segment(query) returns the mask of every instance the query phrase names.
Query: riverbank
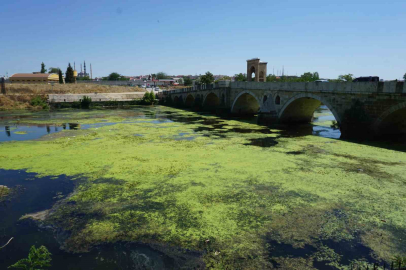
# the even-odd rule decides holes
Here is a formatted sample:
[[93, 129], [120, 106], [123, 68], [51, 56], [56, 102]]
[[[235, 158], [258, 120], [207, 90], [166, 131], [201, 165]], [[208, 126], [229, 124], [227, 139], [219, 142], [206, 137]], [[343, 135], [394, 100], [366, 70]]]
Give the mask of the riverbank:
[[22, 95], [24, 94], [16, 95], [1, 95], [0, 93], [0, 111], [21, 110], [40, 110], [43, 108], [40, 106], [35, 106], [31, 105], [31, 102], [34, 98], [39, 96], [41, 98], [45, 100], [47, 96], [43, 95]]
[[146, 90], [136, 86], [119, 86], [109, 85], [87, 84], [53, 84], [55, 85], [47, 84], [14, 84], [6, 84], [6, 93], [9, 95], [19, 94], [28, 95], [56, 94], [73, 94], [96, 93], [114, 93], [137, 92], [143, 92]]
[[53, 209], [46, 222], [69, 233], [64, 240], [64, 248], [75, 253], [86, 252], [106, 243], [133, 242], [164, 246], [178, 250], [196, 251], [209, 269], [266, 269], [277, 265], [283, 269], [349, 269], [351, 263], [359, 264], [378, 261], [390, 262], [395, 255], [406, 256], [405, 181], [404, 170], [406, 163], [406, 153], [310, 135], [297, 135], [256, 125], [248, 120], [226, 119], [160, 106], [149, 107], [137, 106], [129, 110], [101, 111], [66, 111], [48, 116], [42, 113], [8, 120], [7, 125], [41, 125], [46, 126], [70, 124], [66, 128], [35, 139], [30, 139], [30, 129], [24, 136], [9, 128], [10, 138], [16, 137], [20, 140], [0, 143], [0, 168], [7, 170], [24, 170], [37, 173], [37, 177], [65, 175], [79, 181], [74, 193]]
[[84, 94], [107, 93], [134, 93], [145, 92], [145, 89], [131, 86], [115, 86], [91, 84], [53, 84], [55, 85], [47, 84], [11, 84], [9, 82], [6, 86], [6, 95], [0, 94], [0, 110], [39, 110], [43, 107], [31, 104], [32, 99], [39, 97], [45, 100], [47, 99], [49, 94]]

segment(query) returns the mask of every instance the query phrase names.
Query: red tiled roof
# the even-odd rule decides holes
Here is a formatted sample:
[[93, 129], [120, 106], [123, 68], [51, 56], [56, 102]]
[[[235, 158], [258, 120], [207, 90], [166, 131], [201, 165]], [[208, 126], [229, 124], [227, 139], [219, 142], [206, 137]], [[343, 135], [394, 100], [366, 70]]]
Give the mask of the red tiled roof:
[[13, 74], [10, 78], [47, 78], [52, 74], [44, 73], [38, 74], [26, 73], [15, 73], [17, 74]]

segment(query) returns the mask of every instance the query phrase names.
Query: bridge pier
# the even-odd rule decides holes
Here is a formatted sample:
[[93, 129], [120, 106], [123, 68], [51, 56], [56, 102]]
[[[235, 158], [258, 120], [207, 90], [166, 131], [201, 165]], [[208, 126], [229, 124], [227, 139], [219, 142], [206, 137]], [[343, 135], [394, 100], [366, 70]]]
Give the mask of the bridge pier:
[[268, 126], [273, 125], [279, 123], [278, 115], [275, 110], [272, 112], [259, 112], [257, 117], [258, 117], [257, 123], [260, 125], [263, 125]]

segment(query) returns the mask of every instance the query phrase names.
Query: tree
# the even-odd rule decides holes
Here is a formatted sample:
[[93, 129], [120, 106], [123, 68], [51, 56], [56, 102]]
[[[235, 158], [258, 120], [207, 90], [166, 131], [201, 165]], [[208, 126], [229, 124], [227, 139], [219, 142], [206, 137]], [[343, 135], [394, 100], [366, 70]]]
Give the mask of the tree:
[[164, 79], [168, 78], [168, 75], [166, 73], [162, 72], [158, 72], [156, 75], [156, 79]]
[[320, 79], [319, 74], [318, 72], [314, 72], [313, 74], [313, 78], [314, 82], [315, 80], [319, 80]]
[[277, 77], [273, 74], [269, 74], [266, 78], [266, 82], [277, 82]]
[[353, 75], [354, 74], [347, 74], [345, 75], [339, 75], [338, 77], [338, 81], [341, 81], [352, 82], [354, 78]]
[[201, 80], [200, 80], [202, 84], [210, 84], [214, 82], [214, 77], [212, 73], [208, 72], [207, 71], [205, 75], [201, 76]]
[[187, 86], [191, 86], [193, 83], [192, 79], [189, 77], [185, 77], [183, 78], [184, 80], [184, 85]]
[[306, 82], [309, 82], [314, 81], [313, 78], [313, 73], [309, 72], [304, 73], [302, 76], [301, 74], [301, 79]]
[[52, 255], [47, 249], [45, 246], [41, 246], [40, 248], [36, 249], [35, 246], [31, 246], [29, 253], [28, 258], [22, 259], [9, 267], [8, 268], [24, 269], [29, 270], [38, 270], [42, 269], [46, 267], [50, 267], [51, 265], [50, 263], [52, 259], [51, 256]]
[[58, 68], [50, 67], [48, 73], [54, 73], [58, 74], [60, 69]]
[[230, 80], [232, 79], [228, 76], [225, 76], [221, 78], [217, 81], [223, 81]]
[[116, 81], [120, 79], [121, 75], [116, 72], [112, 72], [112, 74], [111, 72], [107, 78], [107, 80], [112, 81]]
[[59, 68], [58, 74], [59, 76], [59, 83], [61, 84], [65, 83], [63, 81], [63, 77], [62, 72]]
[[70, 62], [66, 71], [65, 78], [65, 82], [68, 83], [75, 83], [74, 72], [73, 74], [73, 69], [70, 64]]
[[152, 90], [150, 93], [150, 99], [153, 103], [155, 99], [155, 95]]
[[45, 65], [42, 61], [41, 66], [41, 73], [46, 73]]
[[86, 76], [82, 77], [78, 77], [77, 80], [90, 80], [90, 77], [89, 76]]
[[403, 77], [403, 78], [406, 82], [406, 72]]
[[241, 73], [240, 74], [236, 74], [235, 77], [235, 81], [247, 81], [247, 79], [245, 75]]

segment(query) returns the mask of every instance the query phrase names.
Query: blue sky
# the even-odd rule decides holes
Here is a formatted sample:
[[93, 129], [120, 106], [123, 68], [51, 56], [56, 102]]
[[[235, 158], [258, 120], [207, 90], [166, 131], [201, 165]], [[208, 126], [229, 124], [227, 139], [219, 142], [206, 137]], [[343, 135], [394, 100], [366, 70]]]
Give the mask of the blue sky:
[[299, 75], [307, 71], [318, 71], [323, 78], [335, 78], [341, 74], [351, 73], [357, 76], [377, 75], [385, 79], [400, 79], [406, 72], [406, 0], [337, 1], [329, 0], [229, 1], [163, 1], [159, 0], [149, 1], [84, 1], [14, 0], [1, 2], [0, 9], [1, 40], [0, 47], [0, 75], [39, 71], [42, 60], [48, 67], [60, 67], [64, 72], [69, 62], [76, 62], [76, 69], [80, 69], [79, 63], [85, 61], [93, 66], [93, 77], [106, 75], [112, 72], [128, 75], [148, 74], [163, 71], [170, 74], [202, 74], [206, 72], [231, 75], [246, 71], [246, 59], [257, 57], [268, 63], [268, 73], [279, 70], [284, 66], [285, 74]]

